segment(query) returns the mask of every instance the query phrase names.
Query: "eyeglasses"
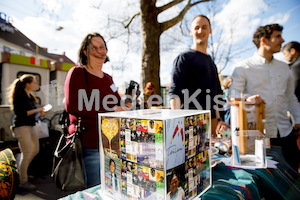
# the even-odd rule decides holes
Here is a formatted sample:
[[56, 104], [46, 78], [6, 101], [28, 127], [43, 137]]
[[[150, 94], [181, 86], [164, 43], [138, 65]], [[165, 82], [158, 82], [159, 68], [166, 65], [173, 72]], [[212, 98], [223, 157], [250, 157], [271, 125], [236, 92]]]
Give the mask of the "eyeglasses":
[[106, 47], [104, 46], [97, 47], [95, 46], [91, 46], [89, 49], [92, 51], [98, 51], [100, 48], [101, 51], [106, 50]]

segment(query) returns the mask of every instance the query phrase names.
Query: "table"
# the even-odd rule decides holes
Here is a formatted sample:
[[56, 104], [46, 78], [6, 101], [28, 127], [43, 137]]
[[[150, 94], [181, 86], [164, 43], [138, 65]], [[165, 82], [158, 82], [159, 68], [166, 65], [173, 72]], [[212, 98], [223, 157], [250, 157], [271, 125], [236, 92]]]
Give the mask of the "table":
[[267, 153], [272, 159], [279, 162], [277, 165], [277, 169], [258, 169], [254, 170], [240, 169], [226, 166], [222, 163], [218, 164], [213, 170], [213, 186], [201, 197], [203, 200], [224, 199], [238, 199], [253, 200], [265, 198], [267, 200], [276, 200], [285, 199], [287, 200], [300, 199], [300, 175], [296, 172], [287, 164], [282, 155], [281, 149], [278, 147], [272, 147]]
[[[267, 155], [271, 157], [274, 160], [279, 162], [277, 165], [277, 169], [260, 169], [252, 170], [229, 167], [222, 163], [213, 168], [213, 183], [211, 188], [206, 193], [201, 196], [201, 200], [232, 200], [236, 199], [239, 200], [243, 199], [248, 200], [259, 200], [263, 198], [266, 200], [300, 200], [300, 174], [296, 172], [287, 164], [282, 155], [281, 149], [278, 147], [273, 147], [269, 150], [267, 150]], [[93, 199], [101, 199], [96, 192], [102, 187], [99, 185], [76, 193], [63, 198], [64, 200]]]

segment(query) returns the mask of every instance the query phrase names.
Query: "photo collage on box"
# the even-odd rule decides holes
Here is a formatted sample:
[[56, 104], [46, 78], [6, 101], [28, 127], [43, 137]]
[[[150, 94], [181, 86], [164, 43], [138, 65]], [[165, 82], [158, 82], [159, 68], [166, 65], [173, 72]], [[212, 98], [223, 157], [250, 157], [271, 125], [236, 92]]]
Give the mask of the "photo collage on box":
[[[109, 157], [109, 159], [105, 158], [105, 162], [110, 162], [110, 159], [118, 155], [117, 159], [120, 164], [120, 176], [119, 180], [120, 184], [120, 195], [129, 199], [143, 199], [153, 194], [158, 198], [155, 199], [163, 199], [164, 191], [163, 153], [163, 122], [159, 120], [149, 120], [125, 118], [110, 118], [113, 119], [118, 119], [118, 125], [119, 132], [118, 136], [114, 136], [119, 140], [119, 151], [117, 154], [114, 149], [110, 149], [104, 148], [105, 157]], [[112, 189], [108, 182], [107, 189]], [[105, 180], [112, 180], [110, 178], [105, 176]], [[102, 133], [102, 137], [109, 134]], [[110, 164], [105, 163], [107, 166]], [[103, 133], [103, 126], [102, 128], [101, 127]]]
[[185, 117], [185, 177], [187, 182], [185, 185], [185, 199], [192, 198], [199, 194], [209, 186], [210, 182], [210, 168], [208, 155], [209, 147], [209, 141], [208, 136], [209, 132], [209, 114], [208, 113], [204, 114], [196, 115]]

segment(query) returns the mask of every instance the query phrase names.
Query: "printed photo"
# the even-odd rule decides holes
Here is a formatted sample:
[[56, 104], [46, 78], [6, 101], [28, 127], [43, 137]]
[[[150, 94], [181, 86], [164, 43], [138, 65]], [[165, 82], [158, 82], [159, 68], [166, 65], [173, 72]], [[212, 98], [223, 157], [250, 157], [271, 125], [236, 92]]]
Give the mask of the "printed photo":
[[169, 170], [167, 170], [167, 194], [166, 199], [169, 200], [184, 200], [185, 198], [185, 194], [184, 187], [186, 182], [185, 175], [186, 174], [182, 173], [185, 169], [185, 164], [183, 164]]
[[194, 121], [194, 117], [193, 116], [189, 116], [189, 126], [194, 126], [196, 122]]
[[155, 124], [154, 120], [148, 120], [148, 132], [151, 133], [155, 133]]
[[137, 119], [135, 120], [136, 124], [136, 131], [142, 131], [142, 127], [141, 120], [139, 119]]
[[150, 168], [150, 172], [149, 179], [152, 181], [156, 182], [156, 172], [155, 168]]
[[164, 183], [164, 172], [160, 170], [156, 170], [156, 178], [157, 182]]
[[121, 190], [123, 195], [127, 195], [127, 185], [126, 181], [123, 181], [122, 179], [121, 184]]
[[164, 188], [165, 188], [164, 181], [164, 172], [159, 170], [156, 170], [156, 192], [161, 195], [164, 195], [164, 191], [165, 193]]
[[131, 141], [137, 141], [137, 132], [135, 131], [131, 131]]
[[141, 120], [142, 130], [142, 132], [148, 132], [148, 120]]
[[146, 143], [148, 143], [148, 132], [142, 132], [141, 135], [141, 142]]
[[155, 121], [155, 133], [159, 133], [162, 134], [163, 132], [163, 126], [162, 121]]
[[120, 119], [121, 123], [121, 129], [124, 130], [126, 129], [126, 118], [122, 118]]
[[145, 166], [143, 166], [143, 176], [145, 179], [149, 179], [149, 174], [150, 168]]
[[132, 131], [136, 131], [136, 119], [130, 119], [130, 130]]
[[116, 192], [121, 193], [121, 187], [120, 183], [121, 179], [121, 164], [120, 160], [116, 159], [113, 159], [107, 156], [105, 156], [105, 184], [106, 188], [108, 188], [112, 191]]
[[155, 143], [155, 133], [148, 133], [148, 141], [146, 142], [151, 143]]
[[115, 159], [119, 158], [120, 152], [120, 146], [119, 142], [120, 136], [120, 124], [119, 126], [120, 119], [118, 118], [101, 117], [101, 133], [102, 143], [104, 150], [105, 155]]

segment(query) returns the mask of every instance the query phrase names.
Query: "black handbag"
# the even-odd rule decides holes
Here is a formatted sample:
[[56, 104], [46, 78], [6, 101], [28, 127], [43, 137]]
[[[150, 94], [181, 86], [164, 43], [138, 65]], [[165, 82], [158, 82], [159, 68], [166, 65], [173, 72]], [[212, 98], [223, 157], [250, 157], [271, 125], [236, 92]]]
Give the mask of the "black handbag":
[[53, 163], [53, 167], [51, 177], [53, 177], [54, 182], [58, 188], [59, 188], [63, 191], [75, 191], [82, 190], [86, 188], [83, 172], [83, 159], [81, 142], [79, 136], [83, 132], [83, 128], [80, 125], [80, 119], [79, 117], [75, 133], [71, 135], [62, 134], [59, 140], [56, 148], [54, 154]]

